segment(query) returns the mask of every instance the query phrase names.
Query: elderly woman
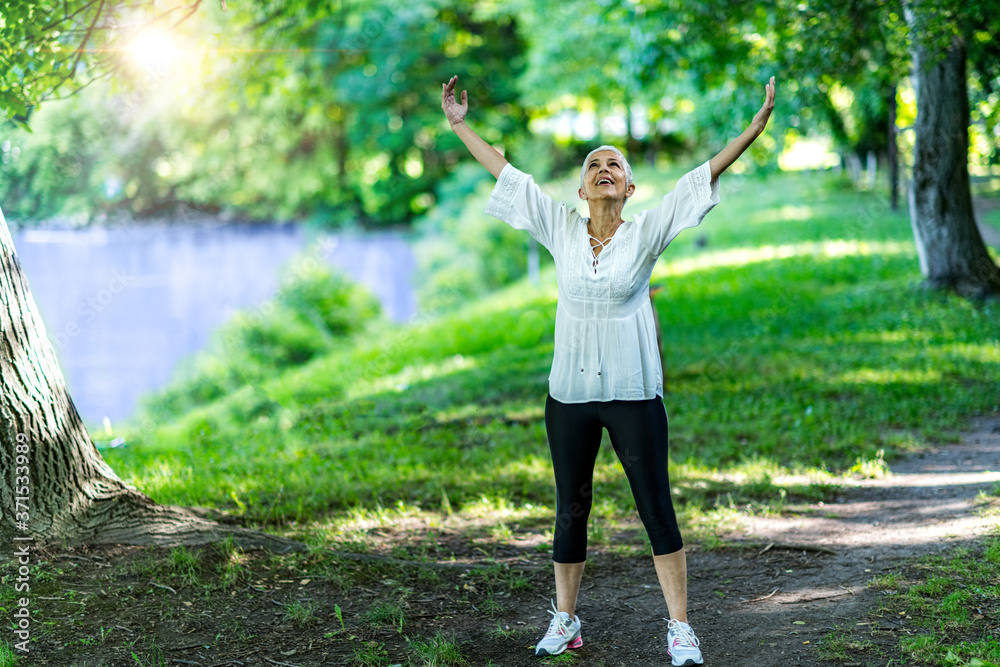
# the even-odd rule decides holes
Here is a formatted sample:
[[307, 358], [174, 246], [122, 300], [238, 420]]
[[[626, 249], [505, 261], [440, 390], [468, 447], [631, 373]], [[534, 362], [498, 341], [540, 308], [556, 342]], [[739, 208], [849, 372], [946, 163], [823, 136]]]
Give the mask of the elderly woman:
[[581, 628], [575, 609], [586, 558], [587, 522], [592, 503], [592, 477], [603, 429], [607, 429], [613, 446], [623, 466], [642, 521], [650, 538], [655, 568], [669, 613], [667, 648], [674, 666], [703, 664], [699, 641], [687, 621], [686, 555], [672, 505], [668, 474], [668, 424], [662, 400], [662, 372], [649, 293], [649, 279], [657, 258], [681, 230], [696, 226], [719, 201], [718, 178], [764, 130], [775, 103], [774, 77], [765, 85], [765, 102], [748, 129], [712, 159], [683, 176], [655, 208], [639, 212], [626, 222], [620, 213], [635, 189], [630, 166], [621, 151], [611, 146], [601, 146], [589, 153], [582, 165], [579, 196], [589, 204], [589, 218], [544, 194], [528, 174], [515, 168], [466, 124], [467, 90], [456, 101], [456, 76], [442, 88], [442, 107], [450, 125], [472, 154], [498, 180], [487, 206], [487, 213], [531, 235], [554, 256], [558, 288], [554, 354], [545, 409], [545, 423], [554, 469], [557, 496], [553, 554], [557, 600], [549, 628], [536, 647], [537, 656], [555, 655], [582, 646]]

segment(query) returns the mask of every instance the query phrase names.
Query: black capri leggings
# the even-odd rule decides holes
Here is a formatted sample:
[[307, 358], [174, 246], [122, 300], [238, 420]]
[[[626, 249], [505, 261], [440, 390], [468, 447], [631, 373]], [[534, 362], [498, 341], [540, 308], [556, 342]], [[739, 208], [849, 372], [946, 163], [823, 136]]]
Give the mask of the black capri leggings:
[[627, 476], [640, 517], [650, 539], [654, 556], [680, 551], [683, 544], [673, 508], [668, 476], [668, 425], [665, 409], [659, 397], [647, 400], [620, 400], [571, 404], [562, 403], [548, 395], [545, 408], [545, 422], [555, 475], [557, 495], [556, 518], [553, 545], [553, 561], [560, 563], [578, 563], [586, 560], [587, 524], [592, 505], [594, 468], [602, 437], [602, 428], [607, 428], [611, 442]]

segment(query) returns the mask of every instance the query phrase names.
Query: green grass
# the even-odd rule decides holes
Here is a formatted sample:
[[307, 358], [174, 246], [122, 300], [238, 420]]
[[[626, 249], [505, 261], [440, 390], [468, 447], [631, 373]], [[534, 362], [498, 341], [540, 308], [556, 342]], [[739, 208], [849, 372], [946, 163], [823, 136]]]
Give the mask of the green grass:
[[20, 661], [21, 656], [15, 652], [11, 644], [4, 640], [0, 640], [0, 667], [12, 667], [18, 664]]
[[[907, 215], [888, 211], [882, 194], [846, 192], [831, 175], [780, 175], [765, 181], [724, 178], [721, 204], [700, 226], [681, 235], [660, 260], [653, 279], [666, 288], [657, 301], [666, 347], [666, 404], [671, 424], [672, 474], [683, 520], [691, 524], [711, 513], [781, 511], [785, 503], [826, 498], [844, 474], [881, 475], [898, 455], [952, 439], [968, 417], [998, 409], [1000, 308], [922, 290]], [[522, 283], [442, 316], [420, 318], [405, 327], [379, 323], [305, 364], [281, 370], [161, 422], [146, 413], [127, 434], [128, 446], [103, 452], [117, 473], [163, 503], [212, 506], [274, 528], [325, 520], [331, 511], [412, 508], [462, 512], [478, 503], [500, 501], [540, 518], [552, 510], [551, 478], [542, 411], [551, 356], [556, 291], [550, 271], [537, 289]], [[594, 517], [611, 521], [631, 510], [631, 495], [613, 453], [604, 448], [595, 471], [595, 496], [607, 504]], [[636, 173], [641, 190], [626, 212], [643, 207], [642, 199], [673, 184], [645, 170]], [[167, 391], [172, 405], [185, 404], [183, 382]], [[698, 234], [706, 235], [707, 248], [691, 243]]]
[[985, 667], [1000, 665], [1000, 635], [996, 633], [995, 620], [1000, 609], [1000, 537], [994, 536], [975, 548], [965, 547], [953, 548], [941, 554], [908, 561], [897, 570], [873, 579], [870, 584], [880, 597], [879, 607], [870, 613], [867, 624], [831, 632], [824, 643], [823, 654], [829, 659], [857, 661], [862, 658], [896, 659], [902, 664], [956, 665]]
[[353, 648], [353, 655], [351, 664], [357, 667], [381, 667], [386, 664], [386, 659], [389, 655], [383, 644], [372, 641], [362, 643], [362, 646]]
[[316, 615], [317, 606], [313, 601], [306, 601], [296, 600], [285, 605], [285, 610], [284, 619], [292, 621], [301, 626], [317, 622], [321, 619]]
[[362, 620], [362, 624], [372, 627], [386, 627], [394, 629], [399, 633], [402, 633], [405, 619], [405, 611], [401, 603], [397, 601], [389, 601], [387, 602], [377, 602], [372, 607], [364, 616]]
[[411, 667], [461, 667], [469, 664], [467, 659], [462, 654], [460, 645], [453, 639], [449, 639], [439, 632], [434, 638], [429, 639], [421, 638], [414, 640], [411, 644], [411, 650], [412, 654], [410, 662]]

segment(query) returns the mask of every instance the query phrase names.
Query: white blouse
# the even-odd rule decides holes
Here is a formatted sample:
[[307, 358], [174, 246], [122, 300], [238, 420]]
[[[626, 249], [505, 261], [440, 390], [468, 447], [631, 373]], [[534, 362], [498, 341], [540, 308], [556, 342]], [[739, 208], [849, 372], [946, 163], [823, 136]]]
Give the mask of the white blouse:
[[696, 226], [719, 201], [718, 179], [712, 181], [708, 161], [682, 177], [656, 208], [641, 211], [618, 227], [611, 241], [595, 257], [589, 239], [587, 220], [563, 202], [556, 202], [535, 184], [532, 177], [508, 164], [503, 168], [485, 211], [517, 229], [527, 230], [532, 237], [549, 250], [555, 261], [558, 289], [553, 362], [549, 379], [549, 394], [562, 403], [620, 400], [643, 400], [662, 395], [662, 373], [648, 284], [657, 258], [681, 230]]

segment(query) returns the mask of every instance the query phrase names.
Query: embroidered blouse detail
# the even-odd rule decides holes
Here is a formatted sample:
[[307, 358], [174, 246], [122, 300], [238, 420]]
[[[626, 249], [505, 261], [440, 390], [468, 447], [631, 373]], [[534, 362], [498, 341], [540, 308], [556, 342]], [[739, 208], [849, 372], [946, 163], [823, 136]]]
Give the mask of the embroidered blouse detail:
[[493, 193], [487, 205], [486, 213], [506, 222], [506, 218], [509, 217], [513, 203], [514, 194], [522, 182], [530, 177], [526, 174], [515, 169], [510, 172], [506, 178], [499, 177]]
[[530, 176], [508, 164], [501, 172], [485, 211], [515, 228], [524, 230], [549, 250], [555, 260], [559, 296], [556, 315], [554, 356], [548, 387], [553, 398], [565, 403], [618, 400], [639, 400], [662, 396], [662, 371], [648, 289], [652, 270], [657, 258], [681, 230], [696, 226], [719, 201], [717, 179], [713, 181], [707, 161], [681, 178], [674, 190], [663, 197], [657, 207], [642, 211], [622, 223], [597, 256], [593, 251], [585, 217], [543, 193]]

